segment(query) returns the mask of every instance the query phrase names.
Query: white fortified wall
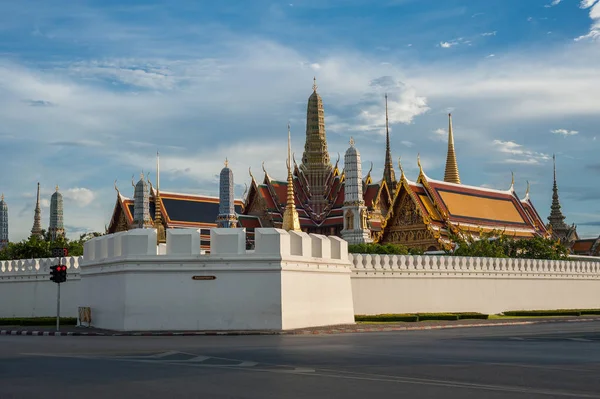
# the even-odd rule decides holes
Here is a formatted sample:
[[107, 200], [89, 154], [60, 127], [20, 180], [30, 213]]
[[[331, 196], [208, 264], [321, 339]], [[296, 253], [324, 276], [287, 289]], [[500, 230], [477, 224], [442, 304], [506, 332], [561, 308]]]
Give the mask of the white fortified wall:
[[487, 314], [495, 314], [510, 310], [599, 309], [600, 305], [600, 258], [590, 258], [586, 260], [554, 261], [545, 260], [486, 258], [442, 256], [413, 256], [349, 254], [352, 265], [352, 286], [355, 314], [367, 314], [434, 312], [479, 312]]
[[200, 254], [200, 231], [193, 229], [167, 230], [167, 247], [157, 251], [155, 229], [137, 229], [126, 232], [95, 238], [85, 243], [84, 260], [81, 266], [82, 284], [80, 306], [90, 306], [92, 316], [92, 325], [101, 328], [130, 331], [141, 330], [247, 330], [266, 329], [281, 330], [314, 326], [354, 323], [347, 243], [339, 238], [284, 231], [276, 229], [255, 229], [255, 250], [249, 251], [245, 249], [246, 238], [244, 229], [211, 229], [211, 254]]
[[[47, 258], [43, 259], [35, 259], [0, 261], [0, 318], [11, 317], [51, 317], [56, 315], [57, 284], [50, 281], [50, 267], [58, 264], [58, 258]], [[77, 309], [79, 298], [79, 284], [80, 280], [79, 265], [82, 257], [68, 257], [61, 260], [67, 267], [67, 283], [61, 283], [61, 317], [77, 317]]]

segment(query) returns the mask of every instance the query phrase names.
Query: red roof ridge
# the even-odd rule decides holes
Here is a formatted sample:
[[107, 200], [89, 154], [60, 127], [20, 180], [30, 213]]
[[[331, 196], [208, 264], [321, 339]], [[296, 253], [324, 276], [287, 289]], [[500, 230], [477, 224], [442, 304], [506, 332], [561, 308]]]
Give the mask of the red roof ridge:
[[494, 189], [485, 187], [468, 185], [464, 184], [457, 184], [429, 178], [428, 176], [424, 175], [427, 181], [432, 183], [441, 185], [445, 185], [458, 188], [465, 188], [469, 189], [501, 194], [510, 195], [512, 196], [515, 192], [513, 189], [503, 190]]

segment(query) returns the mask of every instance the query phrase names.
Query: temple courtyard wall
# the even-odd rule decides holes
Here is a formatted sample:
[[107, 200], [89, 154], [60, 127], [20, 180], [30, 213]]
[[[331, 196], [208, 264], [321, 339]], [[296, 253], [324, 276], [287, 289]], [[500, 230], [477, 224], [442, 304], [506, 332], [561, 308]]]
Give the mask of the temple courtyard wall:
[[[477, 258], [442, 256], [409, 256], [348, 254], [346, 242], [340, 238], [270, 229], [255, 229], [255, 250], [245, 250], [245, 229], [212, 229], [210, 254], [200, 253], [200, 231], [193, 229], [167, 230], [167, 244], [156, 245], [156, 230], [138, 229], [95, 238], [86, 243], [83, 257], [67, 257], [68, 281], [61, 285], [61, 316], [78, 317], [78, 307], [91, 308], [92, 326], [123, 331], [150, 330], [283, 330], [316, 326], [354, 323], [354, 314], [445, 312], [477, 312], [493, 314], [509, 310], [542, 310], [600, 308], [600, 258], [587, 258], [565, 261]], [[0, 262], [0, 317], [50, 317], [56, 314], [56, 284], [49, 281], [50, 267], [58, 262], [56, 258]]]

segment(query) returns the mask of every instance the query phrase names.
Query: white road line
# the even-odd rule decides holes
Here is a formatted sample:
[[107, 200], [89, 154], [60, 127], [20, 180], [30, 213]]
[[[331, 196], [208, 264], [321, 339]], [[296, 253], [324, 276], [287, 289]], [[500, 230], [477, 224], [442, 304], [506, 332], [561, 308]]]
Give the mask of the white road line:
[[568, 340], [580, 342], [593, 342], [593, 340], [586, 339], [582, 338], [567, 338]]
[[512, 340], [516, 340], [523, 341], [527, 339], [520, 337], [510, 337], [508, 339]]

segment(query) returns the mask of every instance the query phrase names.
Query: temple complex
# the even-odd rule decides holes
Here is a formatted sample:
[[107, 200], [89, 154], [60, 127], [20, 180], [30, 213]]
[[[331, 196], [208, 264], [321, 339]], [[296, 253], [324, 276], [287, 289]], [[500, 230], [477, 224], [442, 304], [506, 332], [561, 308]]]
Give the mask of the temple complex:
[[8, 206], [5, 200], [3, 193], [0, 198], [0, 250], [4, 249], [8, 244], [9, 240], [8, 217]]
[[31, 236], [43, 237], [42, 236], [41, 218], [40, 195], [40, 184], [38, 181], [37, 186], [37, 196], [35, 209], [34, 214], [34, 223], [31, 232]]
[[50, 235], [50, 239], [53, 241], [65, 237], [64, 223], [63, 218], [63, 199], [62, 195], [59, 191], [59, 187], [57, 185], [56, 190], [51, 197], [50, 206], [50, 216], [49, 227], [48, 231]]
[[165, 192], [159, 190], [158, 156], [157, 161], [157, 188], [145, 183], [143, 176], [136, 185], [133, 200], [122, 195], [116, 186], [117, 200], [107, 232], [112, 233], [137, 228], [182, 228], [189, 227], [201, 229], [201, 245], [203, 249], [210, 249], [210, 227], [244, 227], [247, 232], [247, 247], [253, 247], [254, 229], [258, 227], [272, 227], [318, 234], [341, 236], [350, 243], [392, 243], [426, 251], [436, 251], [451, 248], [453, 236], [480, 236], [485, 233], [494, 232], [517, 238], [547, 237], [562, 230], [562, 222], [555, 177], [551, 224], [546, 226], [530, 200], [529, 187], [521, 200], [514, 190], [514, 178], [508, 190], [498, 190], [466, 185], [461, 182], [454, 139], [452, 115], [448, 114], [448, 141], [444, 179], [438, 180], [428, 177], [418, 159], [419, 175], [415, 181], [408, 180], [399, 161], [400, 179], [396, 180], [391, 153], [387, 96], [385, 96], [386, 130], [385, 152], [383, 176], [375, 181], [371, 175], [372, 167], [363, 179], [360, 153], [352, 140], [345, 154], [343, 171], [338, 167], [339, 159], [333, 165], [328, 151], [323, 103], [315, 81], [308, 101], [305, 142], [301, 165], [297, 164], [291, 152], [291, 132], [288, 124], [287, 180], [275, 180], [267, 171], [263, 163], [264, 178], [258, 182], [250, 170], [251, 183], [244, 200], [233, 200], [233, 174], [226, 163], [220, 174], [219, 198], [206, 196]]

